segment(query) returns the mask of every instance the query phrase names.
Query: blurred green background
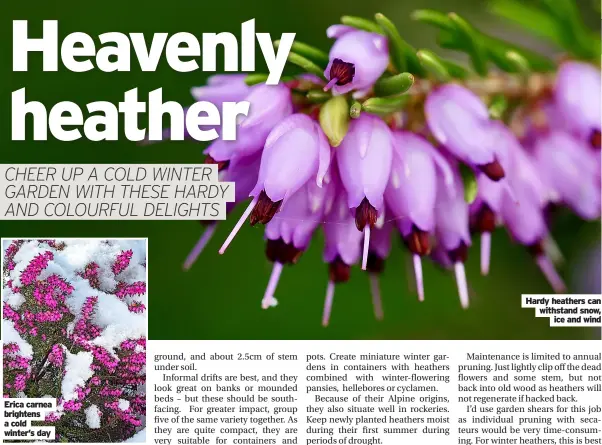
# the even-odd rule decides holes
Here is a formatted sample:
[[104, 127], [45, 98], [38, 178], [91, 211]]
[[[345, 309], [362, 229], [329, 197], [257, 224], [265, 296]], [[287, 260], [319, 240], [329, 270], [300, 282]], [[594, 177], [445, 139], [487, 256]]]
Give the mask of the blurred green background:
[[[381, 281], [385, 314], [384, 322], [374, 321], [367, 277], [357, 268], [350, 283], [338, 287], [330, 327], [324, 330], [320, 322], [328, 271], [321, 259], [322, 236], [317, 237], [298, 265], [285, 269], [276, 295], [281, 305], [265, 312], [259, 306], [271, 267], [265, 257], [262, 230], [245, 227], [224, 257], [217, 254], [217, 249], [240, 214], [240, 209], [221, 225], [206, 251], [188, 274], [182, 271], [181, 264], [200, 234], [200, 226], [194, 222], [106, 221], [0, 221], [1, 237], [149, 237], [149, 309], [150, 339], [600, 339], [600, 329], [550, 328], [548, 319], [536, 319], [532, 309], [520, 309], [520, 293], [547, 293], [551, 291], [524, 248], [512, 244], [503, 230], [495, 233], [491, 275], [481, 278], [478, 268], [478, 239], [473, 247], [466, 270], [473, 295], [470, 310], [460, 310], [454, 278], [425, 263], [426, 301], [421, 304], [409, 289], [405, 254], [398, 240]], [[303, 1], [187, 0], [154, 1], [112, 0], [85, 2], [78, 0], [26, 1], [5, 0], [0, 13], [0, 114], [1, 162], [7, 163], [201, 163], [203, 146], [196, 143], [166, 143], [144, 148], [126, 140], [112, 143], [10, 141], [10, 92], [26, 86], [27, 99], [41, 101], [48, 107], [66, 99], [83, 106], [98, 99], [118, 103], [126, 90], [138, 87], [141, 99], [151, 90], [162, 87], [164, 100], [175, 100], [188, 105], [190, 87], [202, 84], [210, 73], [178, 73], [171, 70], [163, 58], [158, 72], [105, 73], [101, 72], [73, 73], [63, 68], [54, 74], [41, 72], [41, 56], [30, 57], [30, 72], [12, 73], [12, 19], [29, 19], [30, 35], [41, 35], [42, 19], [58, 19], [60, 36], [81, 30], [93, 36], [109, 31], [154, 33], [187, 31], [194, 33], [230, 31], [239, 36], [241, 23], [255, 17], [257, 32], [271, 32], [275, 40], [283, 32], [297, 32], [297, 39], [327, 49], [326, 28], [344, 14], [370, 17], [376, 12], [383, 12], [397, 24], [403, 36], [417, 47], [433, 47], [433, 30], [412, 22], [408, 15], [415, 8], [433, 8], [459, 12], [486, 31], [552, 54], [546, 44], [524, 36], [516, 29], [487, 14], [485, 2], [473, 0], [377, 0], [307, 0]], [[592, 246], [599, 246], [600, 226], [596, 223], [585, 224], [570, 216], [562, 216], [553, 230], [568, 260], [562, 274], [571, 282], [573, 266], [600, 286], [599, 261], [591, 273], [582, 259]], [[588, 2], [581, 3], [588, 21], [599, 29], [601, 23]]]

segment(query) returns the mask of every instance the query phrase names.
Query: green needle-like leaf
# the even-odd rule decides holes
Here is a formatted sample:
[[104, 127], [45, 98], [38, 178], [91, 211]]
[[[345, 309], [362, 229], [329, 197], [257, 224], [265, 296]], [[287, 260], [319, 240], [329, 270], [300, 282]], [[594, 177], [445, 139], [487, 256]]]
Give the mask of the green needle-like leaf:
[[394, 24], [386, 17], [380, 13], [375, 14], [375, 20], [382, 29], [388, 39], [390, 56], [393, 64], [398, 72], [403, 72], [408, 71], [413, 74], [423, 74], [424, 72], [420, 63], [416, 55], [416, 50], [402, 38]]
[[391, 96], [405, 93], [410, 89], [414, 82], [414, 76], [411, 74], [406, 72], [395, 75], [381, 78], [375, 83], [374, 88], [375, 94], [378, 96]]
[[516, 51], [506, 51], [506, 57], [515, 68], [515, 71], [522, 74], [526, 76], [531, 72], [528, 60]]
[[454, 25], [458, 33], [463, 36], [466, 41], [470, 43], [470, 49], [469, 54], [475, 70], [479, 75], [484, 76], [487, 74], [487, 53], [482, 41], [481, 36], [467, 21], [455, 13], [450, 13], [448, 16]]
[[498, 120], [502, 118], [504, 114], [508, 107], [508, 103], [504, 95], [498, 95], [493, 98], [489, 107], [489, 115], [491, 119]]
[[441, 12], [433, 10], [428, 10], [416, 10], [411, 14], [411, 18], [414, 20], [429, 24], [437, 27], [443, 30], [451, 31], [455, 31], [454, 25], [450, 19], [449, 16]]
[[249, 74], [245, 79], [245, 83], [250, 86], [265, 82], [268, 78], [269, 76], [268, 74], [260, 73]]
[[329, 92], [325, 92], [322, 90], [311, 90], [307, 92], [307, 97], [310, 102], [315, 103], [323, 103], [329, 100], [332, 96]]
[[466, 79], [470, 73], [468, 69], [461, 65], [453, 61], [446, 59], [440, 57], [439, 60], [445, 67], [449, 73], [453, 78], [462, 79]]
[[317, 65], [313, 62], [306, 58], [294, 52], [290, 52], [287, 60], [291, 63], [300, 67], [306, 72], [316, 75], [322, 79], [325, 79], [323, 72], [324, 70]]
[[[329, 58], [328, 54], [321, 50], [304, 43], [296, 41], [292, 44], [291, 51], [292, 51], [321, 66], [325, 68], [329, 62]], [[280, 41], [278, 40], [274, 42], [274, 46], [276, 49], [279, 47]]]
[[353, 27], [362, 30], [382, 34], [383, 32], [381, 28], [374, 22], [370, 20], [364, 18], [351, 16], [342, 16], [341, 19], [341, 23], [345, 25]]
[[442, 63], [437, 55], [431, 51], [422, 49], [416, 53], [418, 57], [426, 71], [433, 75], [438, 81], [443, 82], [449, 82], [452, 78], [449, 72], [443, 63]]
[[372, 114], [385, 115], [402, 110], [409, 100], [409, 95], [403, 95], [399, 96], [383, 98], [377, 97], [367, 99], [362, 105], [362, 110]]

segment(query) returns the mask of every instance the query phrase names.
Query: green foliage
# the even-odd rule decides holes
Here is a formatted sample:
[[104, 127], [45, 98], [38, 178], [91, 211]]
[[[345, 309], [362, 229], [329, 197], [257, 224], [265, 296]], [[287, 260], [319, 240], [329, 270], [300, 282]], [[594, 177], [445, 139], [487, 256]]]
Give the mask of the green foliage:
[[405, 72], [396, 75], [383, 77], [375, 84], [374, 89], [376, 96], [391, 96], [405, 93], [410, 89], [414, 82], [414, 76], [409, 73]]

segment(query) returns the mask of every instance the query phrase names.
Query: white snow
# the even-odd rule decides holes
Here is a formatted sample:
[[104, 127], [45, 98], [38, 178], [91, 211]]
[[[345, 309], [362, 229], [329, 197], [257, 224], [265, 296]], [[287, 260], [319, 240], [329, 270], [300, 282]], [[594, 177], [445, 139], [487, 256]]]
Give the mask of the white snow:
[[19, 293], [14, 293], [10, 288], [6, 287], [2, 289], [2, 300], [8, 303], [14, 310], [18, 310], [21, 305], [25, 302], [24, 296]]
[[88, 426], [92, 429], [97, 429], [101, 427], [101, 422], [100, 411], [96, 405], [92, 405], [85, 410], [86, 418], [86, 422]]
[[76, 354], [65, 351], [66, 355], [65, 375], [62, 381], [62, 392], [63, 398], [67, 401], [75, 399], [77, 396], [76, 389], [78, 386], [83, 387], [88, 379], [90, 379], [94, 374], [90, 367], [94, 358], [91, 353], [86, 351], [82, 351]]
[[[146, 280], [146, 269], [142, 264], [146, 262], [146, 244], [144, 240], [101, 240], [84, 238], [56, 240], [58, 242], [63, 241], [66, 245], [63, 250], [56, 250], [45, 243], [39, 244], [34, 240], [23, 244], [14, 258], [16, 265], [10, 276], [16, 286], [21, 285], [19, 278], [20, 274], [35, 256], [48, 250], [53, 252], [54, 258], [40, 275], [41, 280], [55, 273], [68, 281], [75, 288], [72, 294], [65, 302], [73, 314], [79, 315], [86, 299], [91, 296], [98, 296], [98, 302], [93, 320], [103, 331], [94, 343], [111, 351], [127, 338], [138, 338], [146, 335], [146, 314], [130, 312], [125, 302], [107, 292], [114, 291], [118, 280], [130, 283]], [[101, 290], [93, 289], [85, 279], [77, 275], [91, 262], [96, 262], [99, 266], [99, 277]], [[115, 278], [111, 268], [118, 254], [130, 249], [133, 253], [129, 266]], [[23, 297], [7, 288], [3, 290], [3, 301], [7, 301], [16, 310], [22, 302]], [[147, 305], [147, 294], [134, 298]]]
[[2, 333], [3, 337], [2, 340], [4, 344], [11, 343], [15, 343], [19, 346], [20, 350], [20, 355], [29, 358], [33, 357], [33, 350], [31, 345], [21, 338], [20, 334], [16, 330], [12, 322], [4, 319], [2, 322]]
[[143, 429], [137, 433], [129, 439], [124, 442], [128, 443], [145, 443], [146, 441], [146, 429]]
[[130, 406], [130, 402], [126, 400], [122, 399], [119, 399], [118, 402], [118, 406], [121, 411], [126, 411]]

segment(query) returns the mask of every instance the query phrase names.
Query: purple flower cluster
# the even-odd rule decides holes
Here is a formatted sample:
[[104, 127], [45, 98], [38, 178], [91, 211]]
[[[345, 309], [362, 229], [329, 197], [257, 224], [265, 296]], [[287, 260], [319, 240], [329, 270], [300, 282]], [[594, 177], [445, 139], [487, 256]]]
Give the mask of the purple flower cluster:
[[[127, 440], [143, 425], [146, 403], [143, 388], [145, 382], [146, 338], [131, 338], [120, 343], [117, 347], [109, 349], [94, 343], [104, 332], [96, 323], [95, 314], [101, 297], [93, 295], [87, 297], [78, 313], [72, 313], [68, 304], [74, 293], [74, 286], [58, 275], [51, 275], [40, 281], [39, 275], [55, 257], [50, 250], [32, 258], [20, 275], [22, 286], [17, 288], [9, 279], [6, 284], [13, 293], [19, 293], [22, 298], [18, 306], [12, 306], [6, 300], [3, 305], [3, 318], [11, 322], [23, 340], [30, 344], [33, 350], [33, 357], [25, 357], [16, 342], [5, 344], [3, 350], [4, 368], [3, 397], [41, 397], [50, 394], [57, 397], [57, 411], [47, 415], [46, 421], [56, 427], [57, 437], [73, 442], [90, 441], [90, 437], [84, 440], [76, 434], [86, 422], [86, 409], [96, 405], [103, 430], [111, 431], [110, 435], [113, 440]], [[69, 354], [88, 353], [92, 358], [90, 369], [92, 376], [82, 385], [75, 388], [75, 396], [66, 400], [61, 393], [61, 382], [69, 370]], [[146, 283], [141, 281], [130, 283], [121, 281], [115, 290], [107, 292], [122, 300], [127, 299], [131, 312], [141, 313], [145, 311], [145, 305], [130, 298], [146, 293]], [[97, 263], [92, 262], [76, 275], [88, 281], [92, 287], [98, 280], [101, 270]], [[133, 251], [127, 250], [117, 255], [110, 270], [117, 275], [129, 265]], [[5, 251], [5, 266], [9, 264], [6, 257], [14, 258], [24, 242], [19, 241], [11, 244]], [[5, 267], [3, 274], [7, 277], [15, 268]], [[93, 436], [93, 442], [105, 441], [102, 436]], [[58, 245], [44, 240], [46, 246]]]
[[48, 262], [53, 259], [53, 253], [49, 251], [45, 252], [37, 255], [28, 265], [23, 271], [20, 276], [20, 280], [23, 285], [29, 285], [33, 283], [37, 278], [42, 271], [48, 266]]
[[100, 289], [100, 285], [99, 270], [100, 266], [94, 262], [90, 262], [92, 263], [87, 264], [83, 271], [78, 274], [87, 280], [93, 289]]
[[133, 250], [127, 250], [121, 252], [117, 257], [113, 265], [112, 266], [112, 270], [115, 275], [117, 275], [127, 268], [133, 255]]
[[[219, 76], [219, 82], [212, 78], [202, 91], [219, 100], [249, 100], [251, 113], [240, 122], [237, 141], [216, 140], [205, 151], [207, 163], [217, 164], [224, 180], [236, 182], [236, 205], [249, 197], [251, 201], [218, 252], [223, 254], [246, 220], [265, 225], [266, 255], [274, 265], [262, 303], [263, 308], [275, 305], [274, 293], [284, 265], [297, 263], [318, 228], [323, 227], [325, 238], [324, 260], [328, 263], [329, 274], [323, 324], [328, 324], [336, 284], [348, 281], [351, 267], [358, 262], [370, 274], [375, 314], [380, 318], [382, 314], [377, 278], [390, 251], [391, 233], [395, 228], [412, 257], [419, 300], [425, 299], [422, 265], [424, 257], [454, 271], [462, 308], [470, 305], [464, 264], [475, 233], [481, 236], [481, 273], [489, 273], [492, 232], [503, 224], [516, 242], [526, 247], [556, 292], [566, 289], [545, 248], [550, 235], [546, 213], [551, 206], [565, 205], [587, 221], [600, 218], [600, 110], [601, 78], [599, 68], [585, 62], [564, 61], [555, 73], [541, 75], [513, 90], [512, 99], [520, 104], [519, 123], [498, 117], [491, 111], [504, 88], [489, 93], [487, 79], [438, 80], [425, 76], [416, 79], [405, 103], [400, 94], [392, 99], [408, 105], [390, 111], [378, 93], [397, 74], [390, 71], [390, 43], [384, 35], [337, 24], [326, 32], [334, 40], [323, 80], [308, 74], [275, 86], [259, 84], [244, 88], [241, 76]], [[188, 270], [214, 233], [215, 223], [205, 223], [207, 228], [183, 266]], [[311, 93], [326, 95], [321, 102], [310, 101]], [[472, 91], [472, 85], [484, 85], [485, 91]], [[507, 75], [513, 85], [521, 75]]]

